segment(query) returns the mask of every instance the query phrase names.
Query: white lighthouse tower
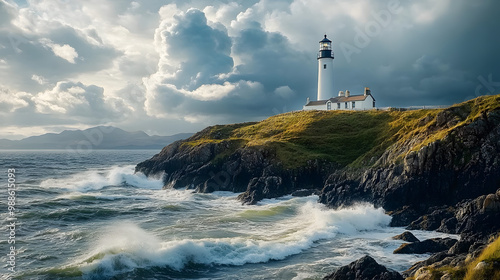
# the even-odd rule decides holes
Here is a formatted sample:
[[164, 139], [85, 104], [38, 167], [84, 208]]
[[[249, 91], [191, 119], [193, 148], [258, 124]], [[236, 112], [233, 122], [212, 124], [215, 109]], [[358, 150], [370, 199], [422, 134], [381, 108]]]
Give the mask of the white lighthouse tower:
[[334, 54], [332, 50], [332, 41], [327, 38], [327, 35], [324, 35], [324, 39], [320, 41], [320, 48], [317, 59], [318, 59], [318, 90], [317, 101], [326, 100], [334, 96], [333, 81], [333, 66]]

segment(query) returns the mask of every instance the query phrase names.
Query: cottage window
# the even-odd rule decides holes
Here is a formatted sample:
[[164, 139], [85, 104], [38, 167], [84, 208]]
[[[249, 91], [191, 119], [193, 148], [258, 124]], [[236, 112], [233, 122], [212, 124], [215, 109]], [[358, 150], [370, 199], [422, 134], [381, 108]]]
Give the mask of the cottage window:
[[327, 105], [327, 110], [331, 110], [331, 102], [328, 102]]
[[349, 108], [348, 107], [348, 102], [345, 102], [345, 109]]
[[352, 107], [354, 110], [355, 106], [355, 102], [352, 102]]
[[337, 103], [337, 109], [341, 109], [341, 104], [339, 103]]

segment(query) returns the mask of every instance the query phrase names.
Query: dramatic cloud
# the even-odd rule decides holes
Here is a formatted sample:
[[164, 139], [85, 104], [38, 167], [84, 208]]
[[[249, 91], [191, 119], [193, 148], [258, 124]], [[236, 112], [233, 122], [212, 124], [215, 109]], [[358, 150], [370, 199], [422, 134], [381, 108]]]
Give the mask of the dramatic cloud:
[[[313, 85], [314, 69], [313, 63], [307, 66], [308, 56], [292, 48], [287, 38], [276, 32], [265, 32], [258, 22], [254, 22], [246, 29], [239, 31], [236, 37], [230, 39], [226, 27], [219, 25], [210, 26], [204, 13], [197, 9], [191, 9], [184, 13], [179, 11], [173, 19], [168, 17], [162, 21], [155, 34], [157, 49], [160, 54], [159, 70], [144, 81], [147, 91], [146, 110], [152, 116], [170, 116], [195, 121], [202, 116], [209, 117], [234, 116], [231, 118], [242, 117], [260, 117], [273, 114], [273, 109], [279, 108], [298, 91], [306, 90]], [[177, 9], [174, 5], [169, 9]]]
[[0, 138], [79, 127], [83, 128], [97, 124], [110, 124], [133, 130], [145, 130], [160, 134], [197, 130], [212, 124], [256, 120], [282, 112], [301, 109], [307, 97], [316, 99], [318, 42], [325, 33], [333, 40], [335, 91], [348, 90], [355, 94], [362, 92], [364, 86], [370, 87], [379, 106], [448, 105], [484, 94], [500, 93], [500, 75], [497, 31], [500, 27], [497, 13], [500, 3], [494, 0], [470, 1], [466, 0], [418, 1], [396, 0], [254, 0], [250, 1], [150, 0], [113, 1], [109, 0], [69, 1], [50, 0], [30, 1], [0, 0], [0, 110], [2, 131]]

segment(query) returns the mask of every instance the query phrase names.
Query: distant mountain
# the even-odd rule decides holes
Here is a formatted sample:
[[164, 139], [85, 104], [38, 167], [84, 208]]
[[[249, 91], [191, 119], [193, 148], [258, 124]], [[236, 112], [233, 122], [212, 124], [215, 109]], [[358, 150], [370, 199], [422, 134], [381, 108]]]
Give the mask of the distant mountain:
[[108, 126], [99, 126], [83, 130], [66, 130], [58, 134], [53, 133], [49, 133], [38, 136], [34, 136], [18, 140], [14, 140], [0, 139], [0, 149], [59, 149], [80, 150], [103, 149], [160, 149], [165, 146], [176, 141], [190, 137], [193, 133], [182, 133], [169, 136], [150, 136], [143, 131], [131, 132], [125, 131], [119, 128]]

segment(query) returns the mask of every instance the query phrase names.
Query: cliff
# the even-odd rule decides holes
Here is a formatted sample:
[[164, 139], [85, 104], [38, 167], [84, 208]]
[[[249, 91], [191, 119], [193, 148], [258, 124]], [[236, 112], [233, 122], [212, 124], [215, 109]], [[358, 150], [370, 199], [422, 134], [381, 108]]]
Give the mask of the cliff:
[[490, 96], [475, 99], [443, 110], [437, 110], [429, 113], [419, 120], [411, 120], [407, 123], [410, 128], [403, 134], [396, 134], [398, 140], [386, 149], [374, 165], [363, 170], [362, 174], [346, 171], [329, 176], [322, 193], [320, 201], [334, 207], [361, 201], [369, 201], [394, 214], [393, 225], [406, 225], [413, 219], [425, 212], [430, 208], [445, 205], [452, 206], [465, 199], [471, 199], [496, 192], [500, 185], [500, 96]]
[[350, 204], [359, 201], [369, 201], [389, 211], [400, 211], [406, 209], [404, 215], [396, 216], [395, 224], [406, 224], [432, 206], [451, 205], [463, 200], [495, 192], [500, 185], [500, 146], [500, 96], [486, 96], [465, 102], [446, 109], [406, 111], [304, 111], [281, 114], [257, 123], [247, 123], [209, 127], [185, 140], [175, 142], [150, 159], [137, 165], [136, 170], [150, 176], [164, 175], [165, 187], [194, 189], [201, 192], [220, 190], [243, 192], [239, 199], [246, 203], [254, 203], [261, 199], [281, 196], [299, 191], [303, 193], [321, 192], [320, 201], [333, 207]]
[[200, 192], [224, 191], [243, 192], [238, 198], [244, 203], [255, 203], [264, 198], [273, 198], [289, 194], [298, 195], [319, 194], [319, 201], [331, 207], [341, 207], [364, 201], [384, 208], [392, 217], [392, 226], [406, 226], [410, 229], [436, 230], [444, 232], [461, 234], [461, 239], [446, 252], [438, 252], [426, 261], [417, 264], [403, 274], [411, 278], [420, 272], [456, 264], [463, 267], [467, 259], [473, 259], [500, 229], [500, 107], [500, 95], [480, 97], [445, 109], [400, 111], [304, 111], [281, 114], [256, 123], [244, 123], [209, 127], [187, 139], [166, 146], [160, 153], [136, 166], [136, 171], [151, 176], [163, 176], [165, 187], [193, 189]]
[[309, 111], [282, 114], [257, 123], [248, 123], [209, 127], [188, 139], [176, 142], [166, 147], [151, 159], [137, 165], [136, 170], [150, 176], [163, 174], [166, 187], [188, 188], [203, 192], [221, 190], [244, 192], [240, 198], [244, 203], [254, 203], [263, 198], [272, 198], [299, 191], [303, 193], [318, 192], [322, 189], [326, 180], [331, 173], [353, 166], [360, 167], [374, 162], [393, 141], [393, 135], [404, 122], [404, 118], [418, 118], [427, 112], [390, 112], [370, 111], [360, 112]]

